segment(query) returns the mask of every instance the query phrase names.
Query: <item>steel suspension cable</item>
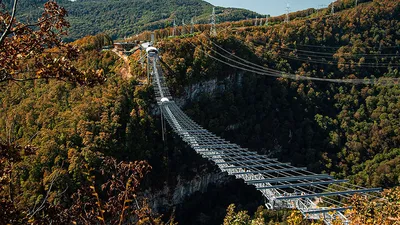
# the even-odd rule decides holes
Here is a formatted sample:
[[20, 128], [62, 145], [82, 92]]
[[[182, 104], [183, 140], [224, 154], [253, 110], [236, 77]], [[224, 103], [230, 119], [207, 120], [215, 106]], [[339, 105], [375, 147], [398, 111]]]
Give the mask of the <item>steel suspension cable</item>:
[[[254, 73], [261, 75], [276, 77], [281, 78], [287, 78], [295, 80], [302, 80], [317, 81], [333, 83], [337, 83], [360, 84], [378, 84], [388, 86], [398, 85], [400, 78], [396, 78], [388, 79], [390, 78], [370, 79], [333, 79], [323, 78], [309, 77], [298, 75], [283, 72], [279, 71], [279, 74], [277, 71], [271, 72], [261, 72], [253, 69], [249, 69], [245, 68], [235, 65], [229, 63], [221, 59], [215, 57], [204, 51], [205, 50], [199, 50], [209, 57], [219, 62], [234, 68]], [[196, 47], [196, 45], [189, 41], [192, 45]], [[230, 59], [231, 61], [235, 60]]]
[[[280, 73], [283, 71], [279, 71], [262, 66], [258, 64], [256, 64], [240, 57], [228, 51], [214, 42], [208, 37], [205, 35], [204, 35], [213, 45], [230, 55], [238, 59], [255, 67], [257, 67], [264, 70], [268, 70]], [[219, 55], [221, 55], [222, 54], [218, 53], [213, 49], [203, 44], [201, 40], [197, 37], [197, 38], [200, 42], [204, 46], [210, 49], [215, 52]], [[376, 66], [376, 64], [375, 63], [371, 63], [371, 67], [382, 67], [386, 68], [388, 66]], [[355, 64], [348, 64], [351, 65], [358, 66], [356, 62]], [[331, 65], [331, 64], [327, 62], [323, 62], [326, 64]], [[361, 63], [360, 65], [361, 67], [361, 64], [370, 65], [366, 63]], [[227, 58], [231, 61], [232, 61], [236, 62], [230, 58]], [[340, 65], [344, 65], [346, 63], [339, 63]], [[394, 80], [394, 82], [399, 81], [400, 79], [396, 79], [398, 80]], [[319, 63], [319, 61], [314, 61], [315, 63]], [[291, 58], [295, 60], [298, 58], [293, 58], [293, 57]], [[400, 65], [396, 65], [396, 67], [399, 66], [400, 66]], [[308, 61], [312, 62], [311, 60]]]

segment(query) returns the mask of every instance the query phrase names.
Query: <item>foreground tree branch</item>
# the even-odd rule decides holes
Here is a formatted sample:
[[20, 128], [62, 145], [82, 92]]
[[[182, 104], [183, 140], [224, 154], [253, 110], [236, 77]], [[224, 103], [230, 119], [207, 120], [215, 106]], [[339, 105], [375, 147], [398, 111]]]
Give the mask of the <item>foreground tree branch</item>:
[[[62, 41], [63, 36], [67, 34], [66, 29], [70, 26], [65, 18], [67, 14], [66, 10], [53, 1], [49, 1], [44, 4], [42, 16], [38, 19], [36, 23], [26, 24], [20, 22], [15, 18], [18, 0], [15, 0], [11, 15], [7, 12], [0, 12], [0, 18], [7, 25], [0, 39], [0, 83], [9, 81], [16, 82], [44, 79], [55, 79], [73, 82], [82, 85], [93, 85], [104, 82], [105, 78], [101, 70], [96, 71], [92, 70], [85, 71], [81, 71], [75, 68], [73, 62], [79, 55], [78, 49]], [[27, 74], [22, 72], [27, 66], [36, 72]], [[49, 52], [58, 52], [61, 54], [55, 55], [49, 54]], [[5, 21], [9, 21], [8, 25]]]
[[[15, 14], [17, 6], [18, 0], [14, 0], [13, 8], [12, 10], [12, 14], [10, 20], [10, 21], [7, 26], [5, 30], [0, 38], [0, 46], [1, 46], [5, 38], [9, 33], [11, 29], [15, 16]], [[4, 20], [4, 24], [6, 24], [5, 22]]]

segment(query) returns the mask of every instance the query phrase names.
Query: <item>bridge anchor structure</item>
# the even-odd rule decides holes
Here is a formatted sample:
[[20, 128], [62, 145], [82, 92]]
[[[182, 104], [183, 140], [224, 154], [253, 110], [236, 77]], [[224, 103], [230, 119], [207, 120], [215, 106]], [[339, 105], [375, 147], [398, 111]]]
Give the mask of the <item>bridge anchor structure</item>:
[[299, 210], [305, 218], [313, 220], [323, 220], [326, 224], [331, 225], [338, 220], [344, 224], [349, 224], [349, 220], [346, 218], [345, 211], [352, 208], [344, 203], [354, 194], [370, 195], [369, 192], [379, 192], [382, 188], [364, 188], [350, 184], [347, 180], [339, 180], [326, 174], [317, 174], [300, 167], [295, 167], [287, 163], [280, 162], [276, 159], [261, 155], [223, 139], [210, 132], [195, 122], [184, 113], [173, 100], [165, 81], [159, 61], [158, 52], [153, 52], [148, 54], [148, 61], [156, 98], [158, 104], [161, 110], [162, 117], [166, 120], [175, 133], [178, 135], [199, 154], [204, 158], [214, 162], [222, 171], [234, 176], [238, 179], [243, 179], [246, 184], [254, 186], [266, 198], [266, 207], [269, 209], [282, 209], [286, 208]]

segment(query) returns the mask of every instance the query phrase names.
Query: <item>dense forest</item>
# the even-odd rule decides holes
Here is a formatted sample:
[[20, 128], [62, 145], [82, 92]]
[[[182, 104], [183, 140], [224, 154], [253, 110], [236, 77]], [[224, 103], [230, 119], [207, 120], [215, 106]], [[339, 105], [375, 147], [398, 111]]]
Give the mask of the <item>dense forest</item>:
[[[278, 18], [268, 26], [252, 26], [252, 22], [232, 23], [213, 37], [198, 33], [194, 35], [160, 40], [156, 47], [160, 47], [165, 73], [170, 89], [193, 119], [216, 134], [250, 149], [317, 172], [325, 172], [363, 186], [391, 188], [382, 194], [390, 201], [382, 204], [354, 198], [355, 209], [348, 213], [355, 224], [381, 224], [385, 221], [395, 222], [400, 208], [398, 203], [400, 176], [400, 89], [399, 85], [357, 85], [295, 80], [262, 76], [225, 65], [209, 56], [226, 60], [219, 53], [233, 61], [235, 55], [252, 62], [285, 72], [311, 77], [349, 79], [399, 78], [400, 56], [400, 4], [397, 0], [365, 1], [354, 8], [351, 1], [334, 2], [340, 10], [331, 16], [328, 9], [312, 15], [299, 12], [290, 23], [282, 24]], [[132, 79], [122, 79], [120, 72], [125, 63], [114, 52], [101, 50], [104, 45], [109, 45], [112, 38], [105, 34], [85, 37], [69, 44], [60, 41], [69, 23], [64, 20], [66, 12], [54, 4], [47, 4], [43, 15], [44, 27], [35, 30], [16, 23], [14, 29], [0, 28], [8, 34], [0, 43], [0, 104], [0, 216], [6, 224], [91, 223], [114, 224], [131, 221], [141, 224], [175, 224], [169, 216], [173, 210], [165, 206], [165, 217], [154, 213], [146, 197], [146, 191], [160, 190], [166, 186], [172, 189], [182, 180], [190, 180], [200, 175], [216, 172], [215, 166], [198, 156], [168, 130], [166, 143], [162, 141], [160, 120], [152, 88], [145, 83], [145, 66], [139, 64], [140, 52], [130, 55]], [[174, 212], [180, 224], [307, 224], [298, 213], [287, 211], [277, 213], [253, 206], [255, 201], [247, 205], [245, 198], [257, 199], [256, 190], [237, 188], [244, 184], [235, 183], [226, 189], [243, 191], [245, 197], [225, 198], [221, 192], [195, 195], [177, 208], [191, 208], [190, 218], [180, 211]], [[204, 196], [212, 197], [204, 207], [212, 210], [198, 215], [193, 205], [204, 203]], [[6, 22], [11, 16], [1, 11], [1, 18]], [[213, 214], [215, 218], [206, 218], [205, 213]], [[216, 85], [206, 86], [215, 79]], [[215, 200], [224, 202], [217, 206]], [[242, 211], [251, 207], [251, 212]]]
[[[132, 1], [124, 0], [112, 1], [102, 0], [77, 0], [75, 1], [63, 0], [57, 2], [68, 11], [68, 20], [71, 24], [69, 31], [69, 35], [63, 39], [70, 41], [89, 35], [94, 35], [98, 33], [104, 32], [114, 39], [126, 37], [130, 35], [137, 34], [145, 30], [152, 30], [167, 27], [172, 27], [174, 18], [177, 24], [181, 24], [183, 19], [188, 25], [193, 17], [197, 23], [209, 23], [209, 18], [211, 14], [213, 6], [205, 1], [199, 0], [174, 1], [168, 0], [147, 1], [137, 0]], [[216, 7], [217, 20], [219, 22], [240, 20], [248, 18], [254, 18], [261, 15], [250, 11], [241, 9]], [[18, 13], [23, 21], [33, 21], [40, 13], [40, 6], [47, 1], [43, 0], [34, 1], [28, 0], [20, 0], [18, 4], [19, 9]], [[4, 1], [7, 7], [11, 7], [11, 1]]]

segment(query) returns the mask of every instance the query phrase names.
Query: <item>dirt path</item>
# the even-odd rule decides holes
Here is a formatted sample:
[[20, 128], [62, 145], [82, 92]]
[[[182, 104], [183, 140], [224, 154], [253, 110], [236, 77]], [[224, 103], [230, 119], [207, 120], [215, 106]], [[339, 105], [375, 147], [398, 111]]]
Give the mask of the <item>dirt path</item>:
[[111, 50], [120, 57], [124, 62], [124, 66], [119, 71], [124, 79], [127, 79], [133, 77], [132, 72], [131, 74], [131, 69], [129, 59], [127, 55], [125, 55], [119, 51], [118, 51], [115, 49]]

